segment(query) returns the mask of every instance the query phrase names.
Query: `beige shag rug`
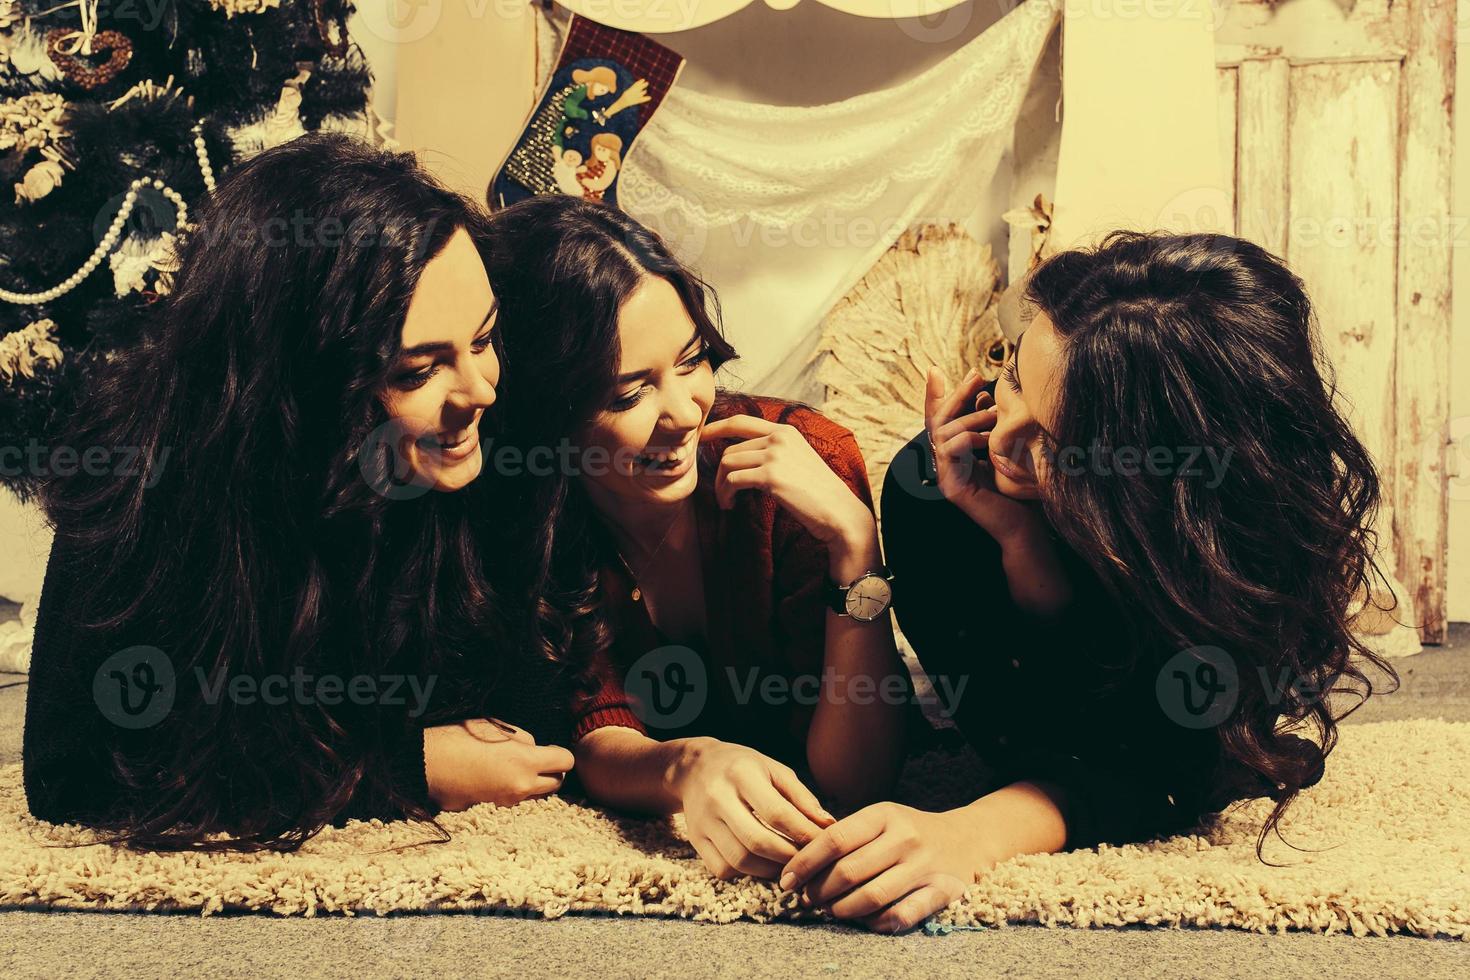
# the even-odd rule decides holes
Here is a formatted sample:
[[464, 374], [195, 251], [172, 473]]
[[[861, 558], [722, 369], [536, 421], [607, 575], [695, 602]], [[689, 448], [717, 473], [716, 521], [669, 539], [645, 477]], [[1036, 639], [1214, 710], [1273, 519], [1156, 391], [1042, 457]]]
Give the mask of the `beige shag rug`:
[[[1002, 865], [934, 921], [956, 925], [1221, 926], [1264, 932], [1291, 930], [1362, 935], [1397, 933], [1470, 939], [1470, 723], [1411, 721], [1346, 726], [1322, 783], [1302, 797], [1284, 823], [1285, 835], [1301, 852], [1271, 840], [1266, 855], [1284, 868], [1259, 863], [1253, 851], [1265, 803], [1244, 804], [1201, 833], [1148, 844], [1023, 858]], [[141, 854], [107, 846], [54, 847], [89, 839], [85, 830], [39, 823], [26, 813], [18, 764], [0, 770], [0, 906], [78, 909], [256, 910], [286, 915], [407, 911], [503, 910], [556, 917], [575, 910], [674, 916], [715, 921], [815, 918], [773, 884], [746, 879], [727, 883], [711, 878], [669, 822], [615, 818], [556, 798], [503, 809], [487, 805], [443, 817], [452, 842], [414, 845], [430, 834], [409, 823], [358, 823], [324, 832], [295, 854]], [[923, 785], [931, 801], [958, 794], [974, 775], [971, 758], [930, 756], [909, 767], [904, 791]]]

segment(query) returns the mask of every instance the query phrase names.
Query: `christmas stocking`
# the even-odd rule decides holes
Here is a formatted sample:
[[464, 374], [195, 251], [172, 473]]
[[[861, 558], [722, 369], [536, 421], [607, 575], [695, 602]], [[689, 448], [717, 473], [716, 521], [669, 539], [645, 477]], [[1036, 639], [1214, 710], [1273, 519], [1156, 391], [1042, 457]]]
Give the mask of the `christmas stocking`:
[[522, 135], [492, 181], [488, 200], [497, 208], [534, 195], [562, 193], [617, 205], [617, 179], [634, 142], [674, 83], [684, 63], [681, 56], [641, 35], [610, 28], [580, 17], [573, 17], [565, 45]]

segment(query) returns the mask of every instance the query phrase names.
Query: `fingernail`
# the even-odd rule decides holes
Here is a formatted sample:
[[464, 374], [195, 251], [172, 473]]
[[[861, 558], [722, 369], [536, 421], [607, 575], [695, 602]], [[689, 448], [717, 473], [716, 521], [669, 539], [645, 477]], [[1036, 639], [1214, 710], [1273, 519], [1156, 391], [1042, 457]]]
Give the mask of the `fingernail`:
[[780, 886], [783, 890], [790, 890], [795, 882], [795, 875], [789, 872], [782, 875], [779, 882]]

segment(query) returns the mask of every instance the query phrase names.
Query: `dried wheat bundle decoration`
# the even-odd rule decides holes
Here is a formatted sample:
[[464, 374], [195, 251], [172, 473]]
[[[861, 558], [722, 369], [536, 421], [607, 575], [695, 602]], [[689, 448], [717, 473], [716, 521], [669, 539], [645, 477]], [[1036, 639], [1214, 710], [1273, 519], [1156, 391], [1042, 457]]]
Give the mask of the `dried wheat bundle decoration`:
[[982, 245], [957, 225], [928, 225], [905, 232], [825, 318], [815, 355], [818, 380], [827, 389], [823, 412], [853, 432], [862, 450], [875, 494], [881, 492], [884, 473], [895, 452], [922, 427], [926, 378], [929, 367], [939, 367], [953, 382], [975, 367], [988, 379], [996, 378], [1010, 350], [998, 320], [1000, 271], [989, 244]]

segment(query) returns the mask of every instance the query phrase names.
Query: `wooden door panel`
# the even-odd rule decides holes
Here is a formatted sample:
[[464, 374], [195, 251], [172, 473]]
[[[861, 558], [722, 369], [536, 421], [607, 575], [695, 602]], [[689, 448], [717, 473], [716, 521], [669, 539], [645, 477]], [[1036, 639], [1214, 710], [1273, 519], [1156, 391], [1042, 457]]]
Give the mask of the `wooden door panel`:
[[1287, 260], [1306, 282], [1317, 313], [1322, 341], [1337, 374], [1337, 383], [1353, 425], [1378, 464], [1386, 507], [1377, 525], [1386, 538], [1393, 528], [1394, 376], [1396, 321], [1399, 70], [1393, 62], [1301, 65], [1290, 70], [1291, 108], [1289, 130]]
[[1237, 1], [1215, 31], [1222, 133], [1234, 133], [1234, 161], [1227, 148], [1227, 173], [1233, 172], [1237, 233], [1288, 259], [1307, 283], [1319, 316], [1322, 338], [1355, 425], [1379, 465], [1385, 499], [1378, 525], [1384, 556], [1408, 591], [1424, 642], [1443, 642], [1446, 626], [1447, 490], [1445, 464], [1449, 436], [1450, 252], [1452, 221], [1449, 215], [1455, 28], [1455, 0], [1360, 0], [1348, 10], [1328, 0]]

